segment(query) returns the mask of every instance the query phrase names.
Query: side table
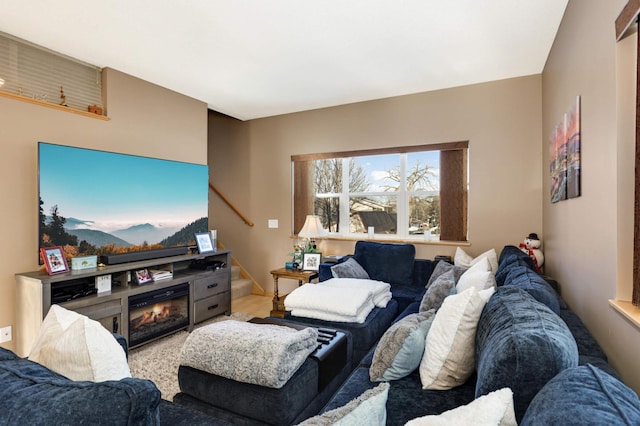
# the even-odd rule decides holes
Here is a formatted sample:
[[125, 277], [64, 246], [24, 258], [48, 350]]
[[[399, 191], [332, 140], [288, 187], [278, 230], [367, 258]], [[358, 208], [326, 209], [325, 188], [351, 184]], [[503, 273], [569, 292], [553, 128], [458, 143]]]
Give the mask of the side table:
[[318, 278], [318, 271], [308, 271], [283, 268], [278, 268], [269, 272], [273, 275], [274, 285], [273, 310], [269, 314], [274, 317], [284, 318], [285, 310], [284, 301], [286, 297], [286, 294], [281, 296], [278, 289], [278, 280], [281, 278], [293, 279], [298, 280], [298, 284], [299, 286], [305, 283], [309, 283], [314, 279]]

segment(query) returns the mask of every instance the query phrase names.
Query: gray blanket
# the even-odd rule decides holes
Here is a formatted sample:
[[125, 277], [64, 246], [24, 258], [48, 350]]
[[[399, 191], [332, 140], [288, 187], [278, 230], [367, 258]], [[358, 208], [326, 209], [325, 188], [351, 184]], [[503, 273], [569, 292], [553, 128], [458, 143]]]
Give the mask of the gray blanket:
[[189, 336], [183, 346], [180, 356], [180, 364], [234, 380], [279, 389], [285, 384], [317, 346], [317, 331], [312, 328], [297, 330], [284, 326], [265, 324], [258, 324], [229, 320], [216, 323], [194, 330]]

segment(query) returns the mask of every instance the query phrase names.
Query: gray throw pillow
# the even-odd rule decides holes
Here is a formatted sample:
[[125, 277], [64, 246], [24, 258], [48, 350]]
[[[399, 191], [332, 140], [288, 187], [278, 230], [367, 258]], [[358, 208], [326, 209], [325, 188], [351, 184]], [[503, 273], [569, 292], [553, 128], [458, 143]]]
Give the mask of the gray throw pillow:
[[331, 268], [332, 276], [335, 278], [351, 278], [366, 279], [370, 279], [369, 275], [359, 263], [353, 258], [350, 258], [344, 262], [335, 265]]
[[435, 314], [435, 309], [426, 312], [410, 314], [390, 326], [381, 338], [375, 350], [369, 373], [371, 381], [383, 381], [398, 380], [409, 375], [419, 367], [425, 349], [426, 337], [433, 321]]
[[426, 288], [429, 288], [438, 277], [444, 273], [449, 271], [453, 271], [453, 273], [455, 282], [456, 284], [461, 276], [467, 269], [449, 263], [441, 260], [436, 265], [426, 285]]
[[423, 297], [420, 305], [419, 312], [425, 312], [431, 309], [438, 310], [446, 297], [450, 295], [452, 291], [455, 291], [456, 282], [453, 267], [446, 272], [438, 276], [435, 280], [427, 289]]

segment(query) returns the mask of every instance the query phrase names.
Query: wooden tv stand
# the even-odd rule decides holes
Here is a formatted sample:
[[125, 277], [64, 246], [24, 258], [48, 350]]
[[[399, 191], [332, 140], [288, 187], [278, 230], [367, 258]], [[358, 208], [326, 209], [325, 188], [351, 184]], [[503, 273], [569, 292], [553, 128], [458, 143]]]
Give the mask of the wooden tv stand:
[[[70, 300], [58, 303], [61, 307], [78, 312], [100, 322], [110, 331], [119, 333], [128, 339], [129, 331], [129, 297], [185, 283], [189, 283], [189, 330], [197, 323], [221, 314], [231, 315], [231, 250], [219, 250], [214, 253], [204, 255], [190, 254], [152, 259], [80, 270], [72, 270], [63, 274], [49, 275], [44, 271], [38, 271], [16, 274], [17, 313], [16, 318], [16, 353], [21, 356], [27, 356], [38, 334], [42, 322], [53, 302], [52, 297], [53, 292], [76, 282], [94, 283], [97, 276], [111, 275], [111, 292], [78, 296]], [[172, 278], [141, 285], [134, 284], [131, 279], [131, 272], [145, 268], [169, 270], [174, 274]], [[190, 268], [191, 262], [204, 259], [224, 262], [225, 267], [215, 270], [202, 270]]]

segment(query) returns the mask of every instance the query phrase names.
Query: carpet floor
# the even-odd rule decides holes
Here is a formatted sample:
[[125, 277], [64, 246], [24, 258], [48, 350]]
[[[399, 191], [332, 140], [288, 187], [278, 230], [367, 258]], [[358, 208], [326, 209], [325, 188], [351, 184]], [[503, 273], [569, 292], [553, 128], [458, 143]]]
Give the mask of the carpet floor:
[[[160, 390], [163, 399], [172, 401], [175, 394], [180, 391], [178, 381], [179, 356], [181, 349], [189, 334], [186, 329], [130, 350], [128, 361], [132, 377], [152, 380]], [[247, 321], [254, 316], [239, 312], [235, 312], [230, 316], [222, 315], [200, 323], [193, 328], [198, 328], [215, 322], [233, 319], [239, 321]]]

